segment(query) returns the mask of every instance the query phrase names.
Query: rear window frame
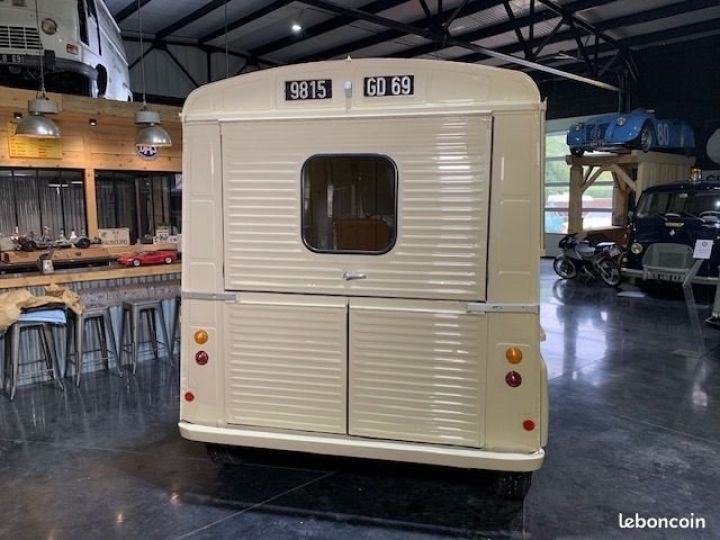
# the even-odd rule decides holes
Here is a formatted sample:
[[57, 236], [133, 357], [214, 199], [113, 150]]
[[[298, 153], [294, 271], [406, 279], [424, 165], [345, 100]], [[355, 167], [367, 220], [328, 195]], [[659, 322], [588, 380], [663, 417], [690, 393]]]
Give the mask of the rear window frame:
[[[399, 169], [395, 160], [386, 154], [362, 152], [363, 153], [320, 153], [311, 155], [304, 161], [300, 173], [300, 235], [302, 242], [307, 249], [313, 253], [326, 255], [354, 255], [381, 256], [389, 253], [397, 246], [399, 215]], [[320, 158], [379, 158], [390, 164], [394, 170], [393, 187], [394, 200], [393, 211], [393, 226], [391, 240], [386, 248], [381, 251], [349, 250], [334, 249], [330, 250], [318, 249], [309, 244], [305, 236], [305, 209], [304, 211], [306, 170], [311, 161]]]

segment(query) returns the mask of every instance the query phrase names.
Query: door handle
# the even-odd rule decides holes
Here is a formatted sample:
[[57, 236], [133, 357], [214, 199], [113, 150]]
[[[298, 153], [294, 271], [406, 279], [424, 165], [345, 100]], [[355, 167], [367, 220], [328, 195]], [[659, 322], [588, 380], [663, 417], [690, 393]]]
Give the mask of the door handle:
[[343, 275], [343, 279], [347, 281], [363, 279], [364, 279], [368, 276], [363, 272], [357, 271], [346, 271]]

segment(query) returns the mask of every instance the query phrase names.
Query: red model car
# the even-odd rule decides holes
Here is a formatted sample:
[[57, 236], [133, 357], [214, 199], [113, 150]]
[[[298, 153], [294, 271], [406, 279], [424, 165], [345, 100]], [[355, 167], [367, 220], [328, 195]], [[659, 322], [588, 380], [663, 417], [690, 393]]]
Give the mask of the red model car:
[[117, 259], [121, 265], [138, 267], [142, 265], [165, 264], [170, 264], [176, 262], [178, 259], [178, 254], [176, 251], [163, 250], [159, 251], [149, 251], [138, 253], [132, 253], [126, 254]]

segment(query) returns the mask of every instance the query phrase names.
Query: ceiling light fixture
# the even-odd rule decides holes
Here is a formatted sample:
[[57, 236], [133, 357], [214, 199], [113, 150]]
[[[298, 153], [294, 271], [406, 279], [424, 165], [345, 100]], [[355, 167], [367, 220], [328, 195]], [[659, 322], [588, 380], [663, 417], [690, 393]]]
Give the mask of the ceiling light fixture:
[[[44, 70], [44, 55], [40, 57], [40, 86], [39, 93], [34, 100], [28, 100], [28, 108], [29, 114], [20, 120], [17, 126], [15, 135], [19, 137], [40, 138], [51, 138], [56, 139], [60, 137], [60, 129], [56, 123], [45, 115], [50, 115], [57, 114], [59, 110], [57, 103], [48, 98], [45, 87]], [[35, 5], [36, 24], [39, 33], [40, 27], [38, 5], [37, 1]]]
[[139, 128], [136, 138], [136, 146], [143, 146], [166, 147], [172, 146], [172, 140], [167, 131], [160, 126], [160, 114], [156, 111], [148, 109], [146, 101], [146, 90], [145, 67], [144, 59], [145, 55], [143, 35], [142, 18], [142, 5], [140, 0], [137, 0], [138, 10], [138, 22], [140, 38], [140, 57], [142, 81], [143, 95], [142, 108], [135, 115], [135, 123]]

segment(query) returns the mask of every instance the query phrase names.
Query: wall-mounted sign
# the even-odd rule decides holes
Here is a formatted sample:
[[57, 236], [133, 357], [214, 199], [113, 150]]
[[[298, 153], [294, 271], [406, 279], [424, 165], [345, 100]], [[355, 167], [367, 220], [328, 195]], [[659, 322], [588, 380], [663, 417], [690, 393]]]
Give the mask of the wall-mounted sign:
[[129, 228], [106, 228], [98, 230], [98, 235], [101, 241], [102, 245], [110, 246], [117, 245], [130, 245], [130, 232]]
[[7, 127], [8, 133], [9, 155], [12, 158], [62, 159], [62, 143], [61, 139], [45, 139], [22, 137], [15, 136], [17, 125], [13, 122], [8, 122]]
[[156, 159], [158, 155], [158, 148], [155, 146], [144, 145], [136, 146], [136, 152], [138, 156], [142, 159], [146, 160], [151, 161]]

